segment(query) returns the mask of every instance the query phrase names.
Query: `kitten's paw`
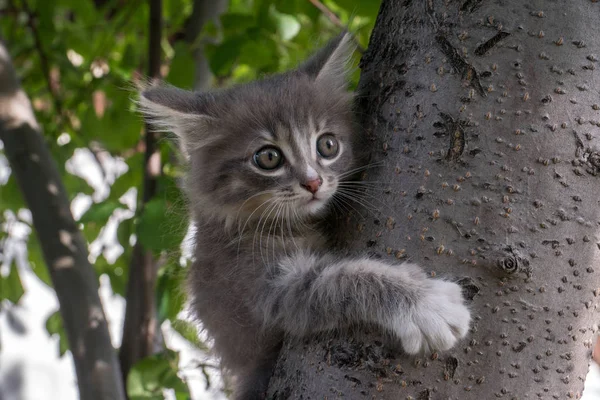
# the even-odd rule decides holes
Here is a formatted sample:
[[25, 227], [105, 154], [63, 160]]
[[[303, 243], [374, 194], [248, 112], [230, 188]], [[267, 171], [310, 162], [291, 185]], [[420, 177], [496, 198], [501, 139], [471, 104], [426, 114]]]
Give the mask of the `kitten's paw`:
[[454, 283], [441, 280], [431, 280], [427, 292], [411, 310], [408, 314], [400, 315], [394, 319], [394, 331], [399, 337], [405, 351], [410, 354], [426, 353], [436, 350], [442, 351], [447, 350], [454, 346], [458, 340], [466, 336], [470, 323], [470, 311], [465, 305], [460, 286]]

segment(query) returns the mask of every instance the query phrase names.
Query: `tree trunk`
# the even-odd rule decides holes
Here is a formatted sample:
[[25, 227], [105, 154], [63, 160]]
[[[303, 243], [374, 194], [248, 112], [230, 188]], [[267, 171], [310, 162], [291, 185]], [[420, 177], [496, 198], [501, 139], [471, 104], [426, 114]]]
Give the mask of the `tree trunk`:
[[112, 346], [105, 317], [99, 297], [97, 278], [88, 260], [87, 244], [79, 231], [71, 213], [69, 201], [60, 174], [41, 133], [28, 98], [21, 88], [4, 44], [0, 39], [0, 139], [4, 144], [4, 150], [27, 205], [31, 212], [34, 226], [40, 241], [44, 258], [60, 304], [60, 311], [74, 361], [80, 398], [84, 400], [120, 400], [125, 398], [120, 378], [120, 371], [115, 350]]
[[[162, 346], [162, 337], [157, 315], [155, 292], [158, 264], [151, 250], [145, 249], [138, 240], [134, 246], [130, 267], [126, 296], [126, 306], [121, 347], [119, 355], [122, 378], [126, 388], [128, 374], [136, 362], [157, 352]], [[138, 207], [138, 215], [142, 213], [146, 204], [155, 196], [157, 183], [161, 168], [160, 151], [157, 144], [158, 140], [158, 133], [151, 130], [146, 124], [145, 135], [144, 176], [141, 200]], [[162, 24], [162, 0], [148, 0], [149, 8], [148, 75], [150, 79], [156, 80], [160, 79]]]
[[213, 21], [220, 27], [219, 17], [226, 11], [229, 4], [229, 0], [194, 0], [193, 5], [193, 11], [186, 23], [185, 32], [185, 40], [192, 45], [195, 64], [194, 91], [205, 91], [211, 86], [212, 74], [208, 61], [204, 52], [204, 44], [198, 37], [206, 22]]
[[286, 343], [269, 391], [273, 398], [333, 398], [422, 399], [579, 398], [587, 370], [592, 336], [597, 329], [600, 262], [599, 212], [600, 170], [600, 81], [595, 69], [600, 51], [600, 40], [596, 34], [599, 11], [596, 1], [447, 0], [407, 1], [384, 0], [368, 50], [363, 57], [358, 107], [366, 134], [373, 139], [373, 162], [382, 161], [382, 167], [368, 173], [367, 181], [380, 181], [381, 191], [361, 202], [372, 205], [370, 214], [339, 222], [338, 233], [343, 247], [370, 252], [391, 262], [410, 259], [435, 275], [460, 278], [474, 315], [470, 336], [451, 351], [414, 358], [386, 349], [374, 333], [363, 339], [317, 339], [304, 343]]

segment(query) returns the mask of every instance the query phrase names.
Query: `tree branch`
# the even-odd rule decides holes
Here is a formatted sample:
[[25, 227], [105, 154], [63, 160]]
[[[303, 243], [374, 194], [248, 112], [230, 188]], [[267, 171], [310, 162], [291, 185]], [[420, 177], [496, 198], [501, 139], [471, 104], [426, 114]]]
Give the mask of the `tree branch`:
[[62, 104], [57, 92], [52, 83], [52, 79], [49, 60], [44, 50], [39, 32], [37, 29], [36, 22], [37, 17], [28, 5], [27, 0], [21, 0], [24, 12], [27, 14], [27, 24], [32, 34], [37, 52], [40, 60], [40, 64], [46, 83], [49, 94], [53, 100], [56, 113], [62, 120], [64, 116]]
[[201, 91], [209, 88], [212, 76], [208, 62], [205, 56], [203, 43], [197, 43], [197, 39], [205, 23], [212, 20], [219, 23], [218, 18], [222, 13], [226, 11], [228, 4], [228, 0], [194, 0], [192, 13], [185, 24], [184, 31], [184, 40], [192, 46], [195, 63], [195, 68], [194, 89]]
[[[318, 0], [307, 0], [312, 4], [318, 9], [335, 25], [343, 29], [348, 29], [346, 25], [341, 21], [339, 17], [324, 4]], [[360, 44], [354, 35], [351, 36], [356, 45], [358, 50], [362, 55], [365, 51], [365, 48]]]
[[[121, 350], [119, 354], [124, 383], [132, 366], [138, 361], [154, 353], [156, 340], [159, 335], [159, 329], [156, 315], [155, 288], [157, 269], [157, 263], [151, 251], [144, 249], [138, 239], [133, 250], [126, 296], [126, 308]], [[161, 166], [160, 153], [157, 147], [157, 133], [150, 130], [146, 125], [143, 192], [141, 203], [138, 209], [139, 213], [143, 212], [145, 204], [155, 195], [156, 191], [157, 178], [160, 174]], [[148, 52], [149, 56], [148, 74], [151, 79], [155, 80], [160, 78], [162, 22], [161, 18], [162, 6], [161, 0], [149, 0], [150, 9], [149, 28], [150, 35]]]
[[4, 42], [0, 39], [0, 139], [4, 144], [4, 151], [26, 202], [32, 214], [33, 224], [39, 237], [44, 257], [59, 301], [61, 314], [72, 351], [81, 399], [108, 400], [123, 400], [124, 396], [116, 354], [110, 340], [107, 323], [98, 294], [98, 287], [96, 275], [88, 260], [87, 244], [79, 231], [71, 213], [69, 201], [58, 169], [45, 143], [28, 98], [21, 88]]
[[[73, 126], [68, 114], [64, 111], [58, 90], [53, 84], [49, 59], [43, 47], [38, 29], [37, 30], [36, 21], [37, 17], [36, 12], [32, 10], [26, 0], [22, 0], [22, 10], [27, 16], [27, 25], [34, 39], [34, 46], [33, 51], [37, 52], [40, 60], [40, 66], [46, 85], [47, 90], [54, 104], [55, 111], [59, 118], [59, 125], [63, 128], [67, 126], [74, 132]], [[102, 174], [104, 180], [106, 176], [106, 172], [104, 167], [97, 155], [97, 150], [90, 148], [96, 162]], [[18, 14], [21, 10], [15, 7], [12, 0], [9, 0], [10, 11]]]

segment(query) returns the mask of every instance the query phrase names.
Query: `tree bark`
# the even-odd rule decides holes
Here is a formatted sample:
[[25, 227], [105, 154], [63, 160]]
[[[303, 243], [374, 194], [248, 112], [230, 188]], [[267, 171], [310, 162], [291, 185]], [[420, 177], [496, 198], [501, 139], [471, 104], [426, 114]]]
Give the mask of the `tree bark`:
[[[155, 291], [158, 265], [152, 251], [144, 248], [138, 240], [134, 246], [130, 267], [126, 297], [126, 306], [121, 348], [119, 353], [119, 357], [123, 380], [126, 385], [128, 373], [136, 362], [155, 353], [161, 346], [158, 339], [162, 338], [157, 318]], [[143, 191], [141, 200], [138, 207], [138, 214], [142, 213], [145, 205], [155, 196], [156, 192], [157, 179], [160, 174], [161, 166], [160, 151], [157, 146], [158, 133], [151, 130], [146, 124]], [[149, 9], [148, 75], [150, 79], [156, 80], [160, 78], [162, 21], [162, 0], [149, 0]]]
[[373, 162], [382, 161], [382, 167], [367, 174], [366, 181], [380, 182], [381, 191], [361, 202], [374, 205], [364, 218], [356, 217], [340, 221], [337, 230], [342, 247], [361, 250], [391, 261], [402, 259], [418, 263], [433, 275], [460, 279], [474, 316], [470, 336], [449, 352], [413, 358], [388, 349], [373, 332], [362, 338], [313, 339], [304, 343], [287, 342], [270, 386], [272, 398], [318, 398], [329, 397], [396, 399], [548, 399], [579, 398], [587, 371], [592, 337], [597, 330], [600, 248], [598, 195], [600, 166], [600, 82], [597, 71], [600, 43], [596, 30], [599, 12], [596, 1], [446, 0], [408, 1], [384, 0], [367, 51], [363, 57], [358, 106], [365, 132], [373, 141]]
[[87, 244], [79, 231], [71, 213], [69, 201], [57, 167], [47, 147], [36, 120], [29, 100], [21, 88], [5, 45], [0, 40], [0, 139], [4, 144], [4, 150], [26, 203], [32, 214], [33, 224], [39, 237], [44, 257], [59, 301], [61, 314], [74, 360], [80, 399], [115, 400], [124, 399], [117, 356], [111, 343], [106, 320], [98, 294], [97, 278], [88, 260]]

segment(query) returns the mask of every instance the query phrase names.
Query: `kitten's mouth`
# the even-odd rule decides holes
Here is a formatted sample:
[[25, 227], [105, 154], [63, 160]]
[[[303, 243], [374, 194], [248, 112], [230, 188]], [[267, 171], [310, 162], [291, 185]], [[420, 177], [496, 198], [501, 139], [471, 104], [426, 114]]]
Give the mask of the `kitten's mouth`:
[[318, 204], [321, 204], [327, 201], [328, 197], [326, 194], [315, 194], [310, 198], [309, 198], [306, 204], [312, 206], [314, 206]]
[[309, 199], [308, 203], [310, 204], [316, 202], [320, 202], [324, 200], [325, 198], [325, 196], [318, 196], [320, 195], [316, 194], [317, 193], [313, 194], [312, 198]]
[[308, 199], [307, 203], [305, 204], [309, 205], [313, 205], [321, 201], [321, 199], [320, 199], [315, 196], [311, 197], [313, 198]]

